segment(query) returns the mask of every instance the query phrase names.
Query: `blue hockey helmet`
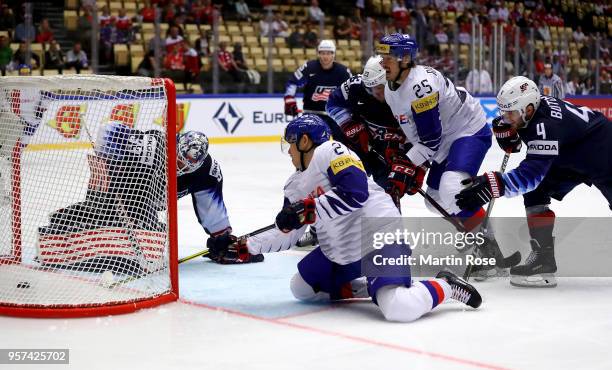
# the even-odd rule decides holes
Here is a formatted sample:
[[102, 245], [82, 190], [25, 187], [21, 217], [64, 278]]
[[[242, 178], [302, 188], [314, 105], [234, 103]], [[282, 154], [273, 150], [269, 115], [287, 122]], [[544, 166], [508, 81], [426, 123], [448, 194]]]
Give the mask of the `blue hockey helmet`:
[[203, 133], [195, 131], [187, 131], [187, 132], [177, 135], [177, 174], [180, 175], [190, 173], [195, 171], [203, 165], [205, 159], [208, 155], [209, 142], [207, 136]]
[[314, 114], [304, 114], [292, 120], [286, 127], [283, 139], [289, 144], [298, 142], [302, 135], [307, 135], [312, 140], [315, 145], [319, 145], [329, 140], [330, 138], [330, 130], [326, 123], [318, 116]]
[[392, 55], [401, 60], [404, 56], [409, 55], [411, 56], [411, 60], [415, 61], [418, 50], [418, 45], [416, 41], [407, 34], [394, 33], [392, 34], [383, 36], [380, 40], [376, 48], [377, 53], [381, 55]]

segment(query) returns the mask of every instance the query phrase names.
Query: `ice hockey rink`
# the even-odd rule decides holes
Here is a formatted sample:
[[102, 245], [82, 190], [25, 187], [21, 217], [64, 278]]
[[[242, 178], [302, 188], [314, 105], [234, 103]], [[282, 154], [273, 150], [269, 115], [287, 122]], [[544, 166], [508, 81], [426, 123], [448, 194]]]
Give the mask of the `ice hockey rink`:
[[[296, 302], [289, 289], [289, 281], [305, 251], [290, 251], [267, 255], [264, 264], [219, 266], [202, 257], [180, 265], [180, 301], [166, 305], [120, 316], [80, 319], [21, 319], [0, 317], [0, 348], [70, 348], [70, 365], [0, 365], [7, 369], [53, 368], [90, 369], [317, 369], [612, 369], [610, 346], [612, 342], [612, 278], [559, 278], [559, 287], [552, 289], [526, 289], [511, 287], [505, 278], [476, 284], [485, 301], [477, 311], [456, 303], [447, 303], [412, 324], [386, 323], [374, 304], [363, 299], [328, 306]], [[290, 159], [280, 152], [279, 143], [213, 144], [210, 149], [211, 155], [220, 162], [224, 176], [224, 195], [236, 236], [272, 223], [282, 204], [282, 185], [292, 171]], [[558, 216], [611, 216], [607, 203], [598, 190], [580, 186], [561, 203], [554, 202], [552, 206]], [[185, 256], [205, 248], [206, 237], [194, 214], [190, 198], [179, 201], [179, 256]], [[498, 200], [492, 215], [523, 217], [524, 213], [521, 198]], [[404, 215], [432, 216], [418, 194], [402, 201]], [[481, 170], [499, 169], [503, 153], [492, 148]], [[525, 154], [512, 155], [508, 168], [514, 168]], [[529, 248], [526, 243], [517, 247], [526, 257]]]

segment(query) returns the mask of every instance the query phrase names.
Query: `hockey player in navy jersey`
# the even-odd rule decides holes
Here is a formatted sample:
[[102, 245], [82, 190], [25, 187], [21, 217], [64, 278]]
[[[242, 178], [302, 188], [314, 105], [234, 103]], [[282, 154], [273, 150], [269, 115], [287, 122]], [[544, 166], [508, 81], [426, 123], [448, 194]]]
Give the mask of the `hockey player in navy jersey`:
[[210, 235], [207, 244], [209, 251], [209, 256], [213, 261], [224, 264], [231, 264], [263, 261], [263, 255], [259, 254], [255, 256], [249, 254], [245, 254], [239, 257], [235, 250], [219, 255], [214, 252], [236, 241], [236, 237], [231, 234], [232, 230], [223, 198], [223, 177], [219, 163], [208, 153], [209, 142], [205, 134], [195, 131], [189, 131], [177, 136], [177, 185], [179, 198], [191, 194], [194, 210], [199, 221], [206, 233]]
[[504, 196], [511, 197], [522, 195], [526, 211], [532, 251], [524, 264], [510, 269], [512, 285], [521, 286], [556, 286], [554, 275], [557, 269], [554, 254], [554, 242], [553, 233], [555, 214], [549, 207], [551, 198], [561, 201], [575, 186], [583, 183], [597, 187], [612, 206], [612, 126], [610, 121], [599, 112], [552, 97], [541, 95], [537, 85], [528, 78], [520, 76], [511, 79], [504, 84], [497, 96], [497, 104], [502, 117], [493, 121], [499, 145], [507, 152], [518, 152], [524, 142], [527, 146], [526, 157], [517, 168], [506, 173], [488, 172], [465, 181], [468, 187], [457, 195], [457, 206], [467, 210], [477, 209], [493, 199]]
[[[298, 271], [291, 280], [290, 289], [296, 298], [305, 301], [324, 301], [371, 296], [387, 320], [405, 322], [416, 320], [449, 298], [455, 299], [473, 307], [478, 307], [482, 300], [476, 289], [450, 272], [442, 272], [434, 279], [412, 282], [409, 273], [409, 266], [402, 266], [408, 274], [400, 276], [384, 273], [359, 279], [368, 273], [362, 271], [362, 217], [379, 218], [381, 224], [394, 225], [399, 216], [399, 212], [387, 194], [367, 176], [361, 162], [355, 153], [339, 142], [331, 140], [329, 129], [317, 115], [305, 114], [293, 120], [286, 128], [284, 138], [292, 163], [298, 170], [289, 177], [284, 188], [284, 205], [276, 218], [276, 228], [241, 241], [236, 249], [244, 253], [256, 254], [281, 251], [290, 248], [304, 232], [307, 224], [316, 225], [321, 244], [298, 263]], [[382, 247], [382, 253], [394, 253], [397, 249]], [[377, 226], [364, 226], [378, 230]]]
[[375, 182], [385, 189], [387, 185], [387, 178], [389, 174], [389, 167], [397, 154], [404, 155], [408, 149], [405, 136], [394, 117], [391, 110], [384, 100], [384, 86], [386, 82], [385, 71], [381, 64], [382, 60], [380, 56], [370, 57], [365, 66], [363, 74], [352, 76], [333, 91], [327, 103], [326, 109], [329, 116], [335, 121], [345, 134], [348, 146], [360, 156], [364, 163], [367, 172], [371, 174]]
[[321, 40], [317, 48], [318, 55], [318, 59], [308, 61], [296, 70], [287, 83], [284, 99], [285, 103], [285, 114], [297, 117], [298, 109], [295, 97], [298, 88], [303, 88], [303, 112], [308, 113], [317, 114], [329, 125], [335, 138], [342, 137], [342, 133], [333, 120], [327, 116], [326, 105], [331, 92], [339, 86], [351, 76], [350, 70], [345, 66], [335, 61], [336, 48], [333, 40]]

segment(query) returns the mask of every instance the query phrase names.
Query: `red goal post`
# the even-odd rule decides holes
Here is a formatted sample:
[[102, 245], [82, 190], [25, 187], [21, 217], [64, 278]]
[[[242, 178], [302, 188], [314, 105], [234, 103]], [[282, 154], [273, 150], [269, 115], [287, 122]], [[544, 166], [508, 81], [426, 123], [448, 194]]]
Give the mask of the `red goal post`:
[[9, 77], [0, 79], [0, 315], [31, 317], [83, 317], [125, 313], [178, 300], [178, 267], [176, 215], [176, 92], [172, 80], [134, 77], [87, 75], [41, 77]]

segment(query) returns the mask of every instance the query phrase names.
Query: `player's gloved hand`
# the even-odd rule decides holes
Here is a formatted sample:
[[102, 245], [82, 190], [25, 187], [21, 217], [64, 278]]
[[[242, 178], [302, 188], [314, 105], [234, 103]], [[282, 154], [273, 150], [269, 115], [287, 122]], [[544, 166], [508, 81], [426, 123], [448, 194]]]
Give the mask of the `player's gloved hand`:
[[347, 138], [353, 145], [356, 149], [366, 154], [369, 150], [369, 137], [368, 133], [367, 128], [364, 123], [359, 122], [351, 120], [350, 121], [343, 123], [341, 127], [343, 132]]
[[503, 196], [505, 192], [505, 188], [500, 172], [488, 172], [482, 175], [463, 180], [461, 185], [467, 185], [469, 186], [455, 196], [457, 206], [463, 210], [474, 210], [480, 208], [494, 198], [498, 198]]
[[212, 236], [208, 239], [207, 244], [209, 251], [208, 257], [215, 262], [222, 264], [236, 264], [254, 262], [259, 262], [263, 260], [261, 255], [254, 256], [250, 254], [247, 246], [247, 242], [245, 238], [239, 239], [235, 236], [229, 233], [225, 233], [218, 236]]
[[294, 96], [289, 95], [284, 97], [284, 104], [285, 104], [284, 108], [284, 112], [286, 115], [297, 116], [298, 113], [298, 109], [296, 100]]
[[426, 172], [426, 168], [416, 165], [406, 158], [398, 158], [397, 156], [391, 165], [391, 170], [388, 179], [388, 184], [386, 192], [393, 196], [400, 197], [406, 194], [415, 195], [422, 186]]
[[492, 125], [493, 132], [499, 145], [505, 152], [510, 153], [515, 153], [520, 152], [522, 146], [522, 142], [516, 130], [512, 128], [509, 124], [503, 122], [501, 115], [493, 120]]
[[283, 208], [278, 214], [275, 221], [277, 228], [286, 233], [299, 228], [306, 224], [311, 224], [315, 222], [316, 218], [315, 208], [316, 206], [315, 200], [311, 198], [307, 198], [291, 204]]

